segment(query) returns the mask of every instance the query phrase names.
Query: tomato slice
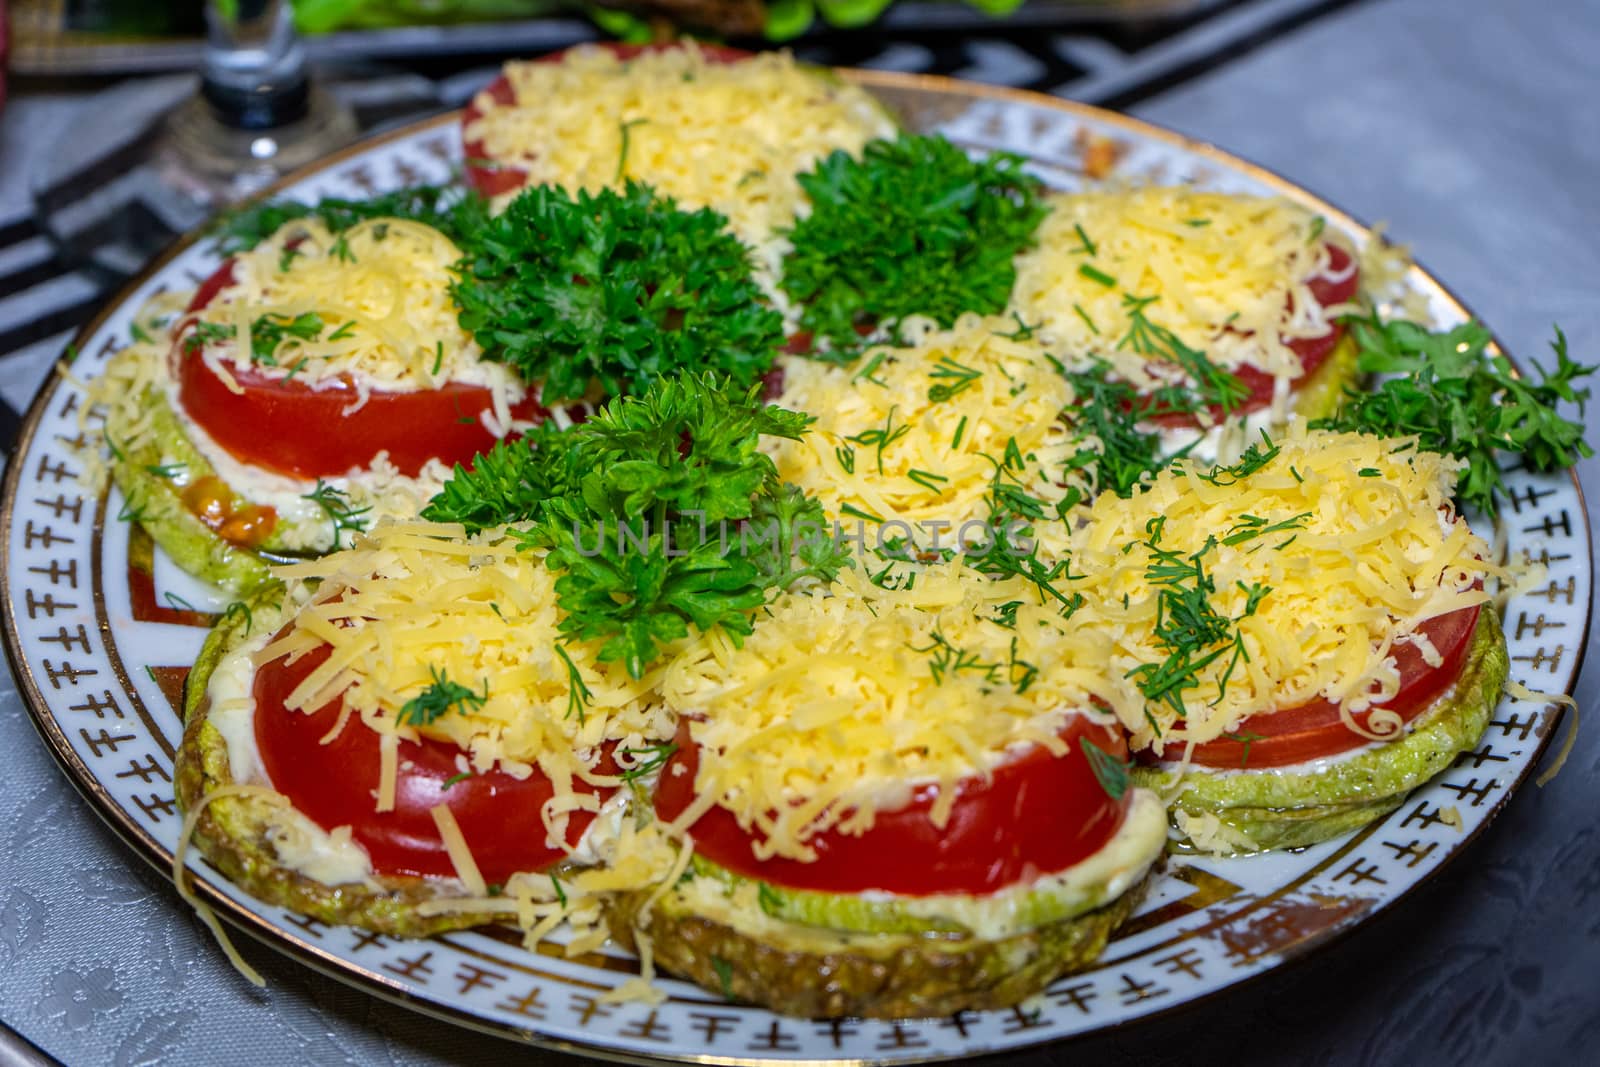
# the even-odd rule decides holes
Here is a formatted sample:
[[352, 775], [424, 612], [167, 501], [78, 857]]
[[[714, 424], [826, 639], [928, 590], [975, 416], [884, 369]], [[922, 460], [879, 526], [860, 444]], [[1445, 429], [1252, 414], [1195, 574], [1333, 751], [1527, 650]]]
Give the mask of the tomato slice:
[[[336, 725], [342, 704], [337, 699], [310, 713], [287, 709], [285, 699], [331, 652], [327, 645], [286, 666], [281, 659], [259, 666], [254, 683], [254, 733], [266, 773], [274, 789], [288, 797], [295, 808], [326, 830], [349, 825], [353, 838], [366, 850], [376, 874], [446, 877], [456, 874], [430, 811], [441, 802], [449, 807], [486, 882], [501, 883], [518, 871], [539, 871], [566, 857], [564, 851], [549, 844], [540, 811], [555, 792], [550, 780], [535, 767], [527, 779], [519, 779], [497, 769], [463, 778], [456, 761], [461, 749], [448, 742], [431, 739], [399, 742], [395, 810], [382, 813], [374, 811], [380, 771], [379, 735], [353, 718], [327, 745], [319, 742]], [[566, 842], [574, 847], [595, 816], [584, 811], [570, 814]], [[602, 802], [613, 793], [575, 780], [575, 791], [599, 795]], [[608, 749], [599, 763], [602, 773], [619, 774]]]
[[[1238, 740], [1223, 738], [1197, 745], [1190, 758], [1193, 764], [1218, 768], [1262, 768], [1282, 766], [1337, 755], [1369, 743], [1369, 739], [1349, 729], [1342, 721], [1337, 703], [1321, 699], [1298, 707], [1247, 718], [1232, 735]], [[1400, 676], [1400, 688], [1382, 707], [1409, 722], [1423, 713], [1458, 680], [1465, 665], [1481, 609], [1474, 605], [1427, 620], [1418, 627], [1443, 658], [1440, 667], [1429, 667], [1416, 643], [1395, 644], [1392, 651]], [[1365, 726], [1371, 710], [1353, 715], [1355, 721]]]
[[[466, 180], [483, 196], [492, 198], [519, 189], [527, 180], [527, 170], [513, 165], [494, 162], [489, 156], [481, 139], [466, 139], [464, 130], [484, 115], [475, 98], [463, 110], [461, 119]], [[618, 42], [599, 42], [585, 47], [601, 47], [609, 50], [625, 61], [646, 53], [659, 52], [681, 47], [678, 43], [627, 44]], [[751, 58], [752, 52], [698, 41], [698, 48], [709, 62], [728, 64]], [[500, 75], [483, 90], [501, 107], [516, 103], [515, 92], [506, 76]], [[539, 57], [535, 62], [562, 62], [568, 50], [562, 50]]]
[[[911, 801], [901, 810], [879, 812], [871, 829], [856, 837], [829, 830], [809, 839], [819, 856], [812, 863], [783, 858], [756, 859], [754, 837], [740, 827], [735, 816], [723, 807], [713, 807], [689, 828], [698, 854], [726, 869], [779, 886], [838, 893], [876, 890], [915, 896], [956, 893], [985, 894], [1071, 866], [1098, 851], [1121, 827], [1132, 793], [1113, 799], [1101, 785], [1080, 742], [1087, 738], [1115, 759], [1126, 760], [1126, 743], [1121, 731], [1075, 714], [1060, 733], [1069, 750], [1059, 758], [1037, 745], [996, 768], [988, 780], [975, 776], [957, 784], [957, 799], [946, 826], [936, 827], [929, 816], [938, 790], [931, 785], [914, 789]], [[679, 727], [676, 752], [663, 768], [655, 800], [657, 814], [670, 821], [692, 803], [700, 753], [684, 720]]]
[[[1307, 286], [1320, 307], [1333, 306], [1353, 299], [1359, 287], [1359, 274], [1349, 253], [1336, 244], [1328, 243], [1329, 261], [1328, 271], [1311, 279]], [[1343, 337], [1345, 327], [1336, 322], [1322, 337], [1290, 339], [1285, 344], [1299, 357], [1302, 367], [1301, 374], [1291, 381], [1291, 387], [1309, 377], [1325, 362]], [[1266, 408], [1271, 404], [1275, 382], [1271, 375], [1252, 365], [1243, 365], [1233, 372], [1248, 390], [1248, 395], [1232, 410], [1234, 415], [1245, 414]], [[1163, 427], [1178, 428], [1200, 427], [1204, 425], [1195, 412], [1164, 412], [1149, 416], [1147, 421]], [[1210, 407], [1211, 425], [1221, 421], [1225, 416], [1220, 406]]]
[[[368, 466], [384, 450], [400, 473], [415, 477], [430, 460], [466, 464], [499, 440], [482, 423], [481, 414], [492, 409], [492, 395], [487, 387], [450, 381], [441, 388], [410, 391], [370, 390], [366, 403], [346, 415], [345, 410], [359, 398], [355, 382], [345, 377], [316, 385], [256, 368], [229, 368], [240, 391], [236, 392], [204, 362], [199, 352], [186, 349], [187, 327], [181, 327], [173, 350], [181, 406], [219, 445], [243, 463], [301, 479], [338, 476]], [[207, 307], [233, 280], [233, 260], [227, 261], [201, 285], [187, 311], [192, 315]], [[536, 422], [549, 415], [532, 390], [511, 410], [514, 419]]]

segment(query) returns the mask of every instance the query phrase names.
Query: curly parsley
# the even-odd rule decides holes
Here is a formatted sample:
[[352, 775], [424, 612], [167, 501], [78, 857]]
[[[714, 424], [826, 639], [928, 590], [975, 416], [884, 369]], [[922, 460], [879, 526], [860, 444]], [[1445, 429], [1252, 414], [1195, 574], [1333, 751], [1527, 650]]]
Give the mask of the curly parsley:
[[1584, 424], [1563, 418], [1557, 407], [1563, 402], [1575, 404], [1581, 417], [1590, 392], [1573, 384], [1598, 369], [1570, 359], [1566, 339], [1558, 327], [1551, 346], [1557, 361], [1553, 372], [1530, 360], [1535, 376], [1518, 377], [1507, 356], [1487, 351], [1493, 337], [1481, 324], [1473, 321], [1439, 333], [1405, 320], [1383, 322], [1375, 312], [1370, 317], [1345, 319], [1359, 350], [1359, 367], [1366, 373], [1395, 374], [1370, 392], [1347, 392], [1340, 412], [1312, 426], [1390, 436], [1416, 435], [1421, 448], [1467, 461], [1457, 489], [1461, 498], [1491, 516], [1497, 513], [1496, 495], [1505, 489], [1495, 452], [1518, 453], [1531, 470], [1549, 471], [1568, 467], [1594, 452], [1584, 437]]
[[619, 398], [585, 423], [498, 447], [469, 470], [460, 467], [422, 514], [435, 521], [462, 521], [472, 530], [507, 522], [527, 524], [517, 536], [548, 551], [547, 564], [560, 573], [554, 588], [566, 616], [560, 629], [573, 639], [601, 641], [600, 660], [621, 662], [638, 678], [665, 645], [687, 635], [690, 624], [704, 631], [719, 626], [737, 640], [751, 632], [750, 614], [765, 603], [767, 594], [807, 577], [829, 581], [846, 562], [844, 550], [832, 540], [820, 503], [779, 480], [771, 459], [758, 448], [762, 436], [798, 439], [810, 421], [806, 415], [763, 404], [760, 384], [744, 389], [707, 376], [677, 375], [657, 381], [640, 397]]
[[785, 260], [780, 286], [803, 309], [801, 326], [830, 347], [828, 358], [849, 359], [863, 342], [856, 327], [893, 326], [908, 315], [926, 314], [948, 328], [962, 312], [998, 313], [1006, 306], [1015, 277], [1012, 257], [1028, 245], [1046, 210], [1040, 199], [1041, 183], [1023, 170], [1022, 157], [998, 152], [976, 161], [942, 137], [904, 134], [896, 139], [869, 142], [858, 159], [838, 150], [798, 179], [813, 208], [790, 232], [793, 250]]
[[476, 337], [487, 358], [511, 365], [532, 381], [542, 382], [542, 398], [547, 403], [583, 397], [596, 382], [608, 397], [641, 392], [655, 379], [680, 369], [714, 370], [745, 386], [754, 382], [770, 367], [783, 340], [782, 317], [761, 302], [762, 294], [752, 277], [749, 251], [726, 229], [726, 219], [711, 210], [685, 211], [647, 186], [629, 180], [623, 190], [573, 196], [551, 185], [528, 188], [472, 238], [452, 289], [462, 326]]

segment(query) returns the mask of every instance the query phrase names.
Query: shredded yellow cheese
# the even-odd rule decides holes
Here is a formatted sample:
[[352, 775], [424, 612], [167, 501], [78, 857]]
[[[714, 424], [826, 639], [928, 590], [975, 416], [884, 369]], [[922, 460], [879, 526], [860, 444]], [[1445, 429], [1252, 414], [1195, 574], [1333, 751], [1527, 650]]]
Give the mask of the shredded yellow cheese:
[[286, 806], [290, 803], [286, 797], [267, 787], [245, 784], [221, 786], [204, 795], [185, 815], [173, 856], [173, 876], [180, 898], [190, 905], [209, 930], [237, 972], [256, 987], [265, 987], [265, 980], [239, 953], [211, 908], [197, 897], [190, 882], [186, 865], [188, 850], [201, 817], [208, 807], [221, 800], [251, 797], [276, 806]]
[[827, 513], [873, 548], [882, 539], [899, 537], [923, 548], [953, 546], [958, 538], [981, 546], [989, 531], [977, 527], [962, 537], [963, 524], [986, 521], [997, 480], [1052, 506], [1066, 495], [1064, 468], [1076, 449], [1061, 411], [1073, 400], [1070, 386], [1037, 342], [1006, 336], [1016, 330], [1015, 320], [968, 315], [947, 331], [917, 320], [902, 327], [913, 343], [906, 348], [874, 347], [852, 366], [841, 367], [803, 358], [786, 360], [780, 404], [815, 415], [816, 420], [804, 438], [772, 445], [779, 476], [820, 499]]
[[487, 885], [482, 875], [453, 813], [447, 805], [439, 804], [430, 809], [430, 814], [434, 821], [459, 880], [470, 894], [481, 897], [487, 894]]
[[[758, 838], [757, 855], [811, 859], [810, 836], [823, 829], [859, 835], [872, 826], [876, 811], [902, 806], [916, 784], [937, 783], [940, 792], [929, 815], [944, 826], [960, 779], [990, 771], [1019, 747], [1037, 743], [1058, 754], [1065, 746], [1058, 735], [1068, 717], [1094, 704], [1135, 706], [1125, 682], [1101, 669], [1111, 649], [1103, 634], [1064, 618], [1023, 580], [989, 581], [956, 562], [928, 567], [908, 589], [881, 590], [856, 571], [845, 571], [832, 589], [782, 595], [739, 649], [718, 633], [701, 640], [673, 661], [662, 683], [669, 705], [691, 719], [691, 731], [701, 750], [695, 802], [673, 822], [686, 828], [714, 804], [726, 807]], [[995, 619], [1014, 603], [1014, 628]]]
[[1249, 364], [1285, 381], [1301, 374], [1300, 361], [1284, 340], [1325, 336], [1340, 308], [1321, 308], [1308, 290], [1307, 281], [1329, 270], [1328, 234], [1319, 234], [1314, 215], [1285, 200], [1199, 191], [1192, 187], [1148, 187], [1055, 195], [1036, 236], [1036, 247], [1018, 256], [1011, 310], [1038, 328], [1045, 343], [1078, 365], [1097, 357], [1110, 363], [1118, 376], [1147, 391], [1174, 380], [1168, 368], [1152, 364], [1130, 332], [1134, 325], [1130, 298], [1156, 298], [1141, 310], [1147, 321], [1172, 331], [1186, 346], [1204, 352], [1215, 365], [1231, 370]]
[[729, 218], [733, 231], [754, 250], [766, 276], [775, 277], [787, 244], [777, 232], [793, 223], [805, 200], [794, 176], [835, 150], [857, 153], [868, 140], [894, 135], [894, 123], [870, 94], [831, 75], [797, 63], [788, 52], [769, 52], [732, 64], [710, 62], [692, 42], [683, 45], [621, 61], [608, 49], [584, 47], [569, 50], [559, 62], [511, 62], [504, 68], [517, 102], [503, 107], [484, 92], [474, 102], [483, 115], [463, 131], [468, 142], [481, 141], [487, 158], [525, 170], [531, 182], [593, 192], [631, 178], [647, 183], [687, 208], [711, 207]]
[[1573, 696], [1562, 693], [1549, 693], [1536, 691], [1516, 679], [1507, 679], [1504, 690], [1516, 700], [1528, 702], [1543, 702], [1567, 708], [1569, 717], [1568, 729], [1559, 750], [1548, 768], [1535, 779], [1537, 786], [1544, 787], [1557, 776], [1565, 765], [1574, 746], [1579, 725], [1579, 707]]
[[[1096, 499], [1072, 539], [1073, 589], [1087, 597], [1081, 624], [1099, 626], [1115, 646], [1106, 666], [1115, 678], [1167, 659], [1171, 648], [1157, 637], [1164, 584], [1149, 569], [1177, 562], [1187, 567], [1199, 555], [1212, 611], [1228, 619], [1243, 642], [1239, 656], [1227, 648], [1195, 673], [1196, 685], [1184, 694], [1185, 722], [1161, 700], [1148, 700], [1122, 716], [1136, 746], [1153, 745], [1158, 752], [1219, 738], [1249, 716], [1324, 699], [1340, 704], [1349, 727], [1373, 739], [1391, 739], [1401, 727], [1397, 715], [1377, 707], [1361, 726], [1353, 717], [1394, 695], [1400, 678], [1390, 651], [1400, 642], [1417, 642], [1426, 661], [1438, 663], [1439, 655], [1416, 630], [1420, 622], [1488, 600], [1481, 581], [1501, 571], [1487, 560], [1487, 547], [1450, 507], [1459, 463], [1399, 440], [1307, 430], [1296, 422], [1275, 456], [1252, 475], [1208, 481], [1200, 464], [1182, 460], [1130, 500], [1107, 494]], [[1252, 589], [1267, 589], [1248, 615]]]

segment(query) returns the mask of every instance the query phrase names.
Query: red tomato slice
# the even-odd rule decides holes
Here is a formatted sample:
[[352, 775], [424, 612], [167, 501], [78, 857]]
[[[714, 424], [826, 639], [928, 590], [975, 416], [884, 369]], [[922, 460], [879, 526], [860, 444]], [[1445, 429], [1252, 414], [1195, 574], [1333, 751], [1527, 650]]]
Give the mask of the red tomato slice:
[[[555, 792], [548, 778], [535, 767], [528, 779], [518, 779], [498, 769], [458, 780], [457, 745], [432, 739], [399, 742], [395, 811], [380, 813], [374, 811], [380, 764], [378, 735], [353, 718], [328, 745], [319, 742], [336, 725], [342, 702], [335, 700], [309, 714], [285, 707], [286, 698], [331, 652], [325, 645], [287, 666], [280, 660], [261, 665], [254, 680], [254, 732], [264, 767], [274, 789], [287, 796], [296, 809], [326, 830], [350, 825], [353, 839], [365, 849], [377, 874], [449, 877], [455, 872], [430, 810], [443, 802], [450, 809], [486, 882], [501, 883], [518, 871], [538, 871], [564, 858], [565, 852], [549, 844], [540, 811]], [[566, 841], [575, 846], [594, 816], [588, 812], [571, 813]], [[574, 790], [607, 798], [612, 792], [574, 781]], [[619, 774], [608, 749], [600, 763], [602, 773]]]
[[[476, 97], [462, 112], [461, 123], [466, 180], [484, 197], [493, 197], [519, 189], [527, 180], [527, 171], [512, 164], [500, 164], [491, 160], [481, 139], [466, 139], [465, 130], [483, 115], [483, 110], [477, 106]], [[628, 60], [642, 54], [664, 51], [680, 47], [678, 43], [668, 42], [640, 45], [615, 42], [604, 42], [588, 47], [602, 47], [614, 52], [620, 60]], [[698, 47], [707, 60], [713, 63], [734, 63], [751, 57], [752, 53], [743, 50], [700, 42]], [[505, 76], [501, 75], [483, 90], [501, 107], [515, 104], [515, 91]], [[568, 50], [561, 50], [538, 58], [535, 62], [561, 62]]]
[[[370, 465], [379, 452], [388, 451], [390, 461], [405, 475], [415, 476], [429, 460], [465, 464], [497, 442], [479, 417], [493, 406], [489, 388], [451, 381], [439, 389], [408, 391], [371, 390], [366, 403], [349, 414], [343, 413], [359, 396], [353, 381], [344, 378], [316, 385], [259, 369], [229, 369], [242, 392], [235, 392], [194, 352], [185, 350], [186, 329], [181, 327], [173, 351], [182, 407], [219, 445], [244, 463], [302, 479], [338, 476]], [[202, 310], [234, 280], [232, 259], [207, 278], [188, 307], [190, 315]], [[548, 415], [532, 390], [511, 411], [518, 420], [538, 421]]]
[[[812, 863], [783, 858], [756, 859], [752, 838], [726, 808], [714, 807], [689, 827], [698, 854], [726, 869], [779, 886], [838, 893], [877, 890], [916, 896], [956, 893], [983, 894], [1067, 868], [1101, 849], [1121, 826], [1132, 794], [1113, 800], [1099, 783], [1079, 740], [1086, 737], [1113, 758], [1127, 759], [1122, 731], [1073, 715], [1061, 734], [1070, 751], [1058, 758], [1038, 746], [996, 768], [988, 782], [976, 776], [957, 784], [958, 797], [946, 826], [936, 828], [929, 816], [937, 792], [934, 786], [919, 787], [903, 810], [878, 813], [872, 829], [857, 837], [829, 831], [809, 839], [819, 856]], [[685, 720], [677, 734], [678, 749], [664, 767], [655, 798], [657, 814], [670, 821], [692, 803], [700, 754]]]
[[[1282, 766], [1335, 755], [1370, 742], [1344, 725], [1337, 704], [1324, 700], [1246, 719], [1232, 735], [1240, 740], [1219, 739], [1195, 746], [1190, 762], [1207, 767], [1251, 769]], [[1400, 688], [1382, 707], [1409, 722], [1427, 710], [1461, 676], [1478, 622], [1480, 607], [1474, 605], [1427, 620], [1417, 628], [1426, 635], [1444, 660], [1438, 668], [1428, 666], [1415, 643], [1396, 644], [1391, 651], [1400, 674]], [[1365, 725], [1370, 711], [1354, 715], [1356, 722]]]
[[[1359, 275], [1348, 252], [1336, 244], [1328, 243], [1329, 259], [1328, 272], [1311, 279], [1307, 285], [1320, 306], [1328, 307], [1353, 299], [1358, 289]], [[1291, 387], [1312, 375], [1326, 360], [1343, 337], [1344, 327], [1336, 322], [1324, 336], [1313, 338], [1298, 338], [1287, 341], [1286, 345], [1300, 357], [1302, 373], [1292, 381]], [[1233, 410], [1233, 415], [1245, 414], [1265, 408], [1271, 404], [1275, 380], [1271, 375], [1251, 365], [1244, 365], [1233, 372], [1249, 390], [1247, 397]], [[1149, 416], [1147, 421], [1161, 426], [1174, 428], [1199, 427], [1202, 423], [1195, 413], [1167, 412]], [[1213, 406], [1210, 411], [1213, 424], [1225, 418], [1220, 406]]]

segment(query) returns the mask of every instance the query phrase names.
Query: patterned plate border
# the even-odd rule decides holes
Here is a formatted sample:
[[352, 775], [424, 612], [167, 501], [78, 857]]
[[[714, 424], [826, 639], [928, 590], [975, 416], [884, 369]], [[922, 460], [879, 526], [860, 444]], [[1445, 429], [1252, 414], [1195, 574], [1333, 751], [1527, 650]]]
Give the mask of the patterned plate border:
[[[1035, 1001], [1013, 1010], [906, 1022], [802, 1022], [723, 1002], [683, 983], [666, 983], [672, 998], [660, 1007], [602, 1005], [597, 996], [632, 968], [620, 955], [566, 961], [555, 945], [531, 952], [491, 930], [404, 943], [322, 924], [253, 902], [200, 862], [192, 866], [198, 891], [236, 927], [332, 976], [449, 1021], [546, 1047], [641, 1062], [760, 1063], [900, 1063], [966, 1057], [1058, 1040], [1192, 1005], [1330, 942], [1403, 897], [1473, 841], [1537, 764], [1561, 721], [1559, 706], [1505, 700], [1481, 746], [1379, 823], [1294, 856], [1173, 861], [1134, 921], [1093, 971], [1060, 980]], [[36, 396], [0, 491], [0, 604], [7, 651], [30, 712], [54, 757], [101, 817], [147, 861], [169, 871], [177, 823], [169, 779], [184, 655], [136, 648], [140, 627], [191, 649], [207, 616], [204, 589], [178, 575], [125, 523], [107, 520], [116, 493], [83, 494], [70, 455], [81, 392], [55, 377]], [[915, 128], [938, 129], [965, 146], [1023, 151], [1049, 181], [1075, 182], [1095, 152], [1122, 158], [1120, 170], [1154, 180], [1190, 180], [1222, 188], [1274, 192], [1300, 201], [1351, 234], [1367, 230], [1358, 220], [1265, 169], [1173, 132], [1072, 101], [935, 77], [848, 70], [846, 75], [900, 109]], [[1548, 585], [1513, 597], [1505, 614], [1515, 676], [1537, 689], [1572, 690], [1587, 643], [1593, 564], [1582, 492], [1575, 477], [1540, 477], [1512, 468], [1505, 535], [1549, 568]], [[444, 115], [351, 147], [275, 185], [305, 194], [372, 191], [397, 182], [440, 180], [455, 166], [454, 115]], [[170, 278], [205, 267], [206, 255], [193, 234], [159, 257], [78, 333], [79, 371], [90, 371], [116, 351], [131, 308]], [[1470, 314], [1452, 294], [1418, 266], [1409, 279], [1447, 322]], [[127, 581], [106, 583], [106, 563], [127, 560]]]

